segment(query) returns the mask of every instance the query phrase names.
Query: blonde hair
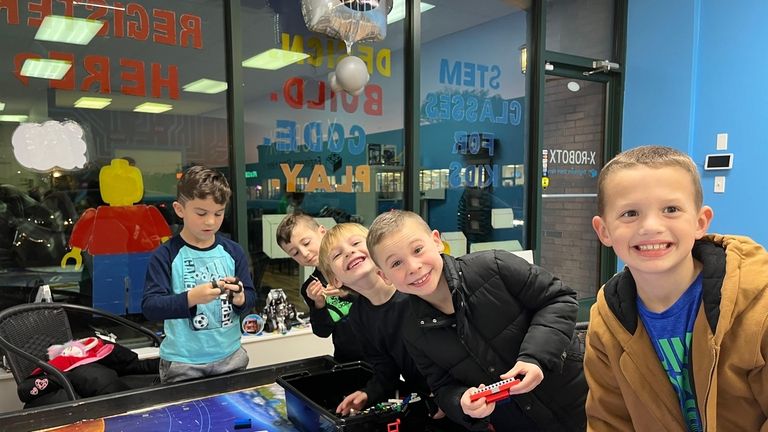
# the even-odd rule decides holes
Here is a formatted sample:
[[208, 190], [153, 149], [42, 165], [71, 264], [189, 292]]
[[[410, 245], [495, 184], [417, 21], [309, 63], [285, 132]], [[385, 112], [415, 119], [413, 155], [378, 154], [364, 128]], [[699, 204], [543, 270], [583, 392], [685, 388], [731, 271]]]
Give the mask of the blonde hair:
[[393, 209], [377, 216], [371, 225], [366, 238], [366, 242], [370, 255], [374, 262], [378, 265], [375, 256], [375, 249], [388, 235], [401, 229], [406, 221], [413, 221], [428, 234], [432, 233], [431, 229], [421, 216], [411, 211]]
[[328, 230], [322, 239], [319, 251], [319, 260], [318, 267], [328, 283], [332, 284], [335, 275], [331, 267], [330, 252], [331, 249], [352, 235], [361, 235], [364, 239], [368, 233], [368, 229], [357, 223], [341, 223]]
[[638, 167], [645, 167], [655, 169], [667, 167], [675, 167], [680, 168], [687, 172], [694, 188], [694, 198], [697, 210], [703, 206], [703, 194], [698, 169], [690, 156], [671, 147], [652, 145], [647, 145], [631, 149], [618, 154], [603, 167], [598, 178], [598, 215], [603, 215], [605, 208], [605, 183], [611, 174], [620, 170]]

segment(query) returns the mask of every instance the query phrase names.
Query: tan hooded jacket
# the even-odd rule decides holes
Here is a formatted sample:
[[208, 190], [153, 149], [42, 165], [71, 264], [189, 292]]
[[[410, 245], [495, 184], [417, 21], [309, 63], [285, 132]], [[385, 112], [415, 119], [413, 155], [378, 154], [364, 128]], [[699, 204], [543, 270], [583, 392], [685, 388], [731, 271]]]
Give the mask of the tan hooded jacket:
[[[692, 345], [693, 384], [704, 431], [755, 431], [768, 432], [768, 269], [768, 253], [758, 244], [746, 237], [713, 235], [696, 242], [692, 255], [704, 265], [702, 302], [694, 326]], [[606, 283], [591, 310], [584, 367], [589, 389], [586, 407], [589, 431], [686, 431], [677, 396], [660, 362], [636, 309], [636, 289], [630, 271], [624, 270]]]

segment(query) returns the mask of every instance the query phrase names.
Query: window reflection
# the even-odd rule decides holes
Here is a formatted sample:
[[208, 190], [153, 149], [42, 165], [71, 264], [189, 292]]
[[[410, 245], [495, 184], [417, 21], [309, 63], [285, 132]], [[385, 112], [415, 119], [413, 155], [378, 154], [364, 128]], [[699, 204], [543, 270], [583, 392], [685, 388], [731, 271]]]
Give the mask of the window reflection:
[[492, 242], [494, 246], [514, 250], [525, 246], [525, 188], [528, 102], [525, 72], [519, 49], [526, 46], [528, 11], [508, 5], [481, 3], [442, 3], [422, 16], [421, 83], [421, 124], [420, 128], [421, 162], [420, 181], [422, 208], [430, 226], [440, 231], [452, 254], [462, 253]]
[[[180, 224], [170, 206], [175, 198], [177, 174], [190, 165], [203, 164], [225, 171], [229, 165], [227, 124], [223, 2], [214, 1], [192, 2], [180, 1], [138, 0], [107, 8], [97, 3], [12, 1], [0, 9], [0, 57], [7, 62], [6, 73], [0, 74], [0, 149], [3, 166], [0, 180], [0, 308], [34, 300], [40, 284], [50, 285], [54, 300], [90, 305], [144, 321], [139, 308], [147, 257], [162, 239], [177, 231]], [[58, 79], [42, 68], [30, 68], [39, 60], [54, 60], [65, 68]], [[104, 183], [115, 163], [139, 176], [113, 176], [110, 188]], [[97, 26], [89, 32], [78, 27], [66, 27], [74, 22]], [[231, 233], [231, 214], [222, 230]], [[145, 323], [160, 331], [162, 323]]]
[[296, 54], [278, 69], [272, 70], [244, 65], [243, 75], [246, 92], [245, 117], [245, 148], [248, 173], [248, 225], [251, 254], [259, 259], [263, 266], [262, 291], [280, 288], [301, 311], [308, 310], [298, 292], [301, 284], [310, 274], [300, 268], [275, 244], [273, 221], [292, 211], [300, 211], [335, 223], [353, 221], [369, 225], [379, 212], [402, 207], [403, 175], [403, 21], [388, 24], [386, 39], [378, 42], [354, 43], [351, 51], [365, 63], [371, 78], [358, 96], [333, 91], [329, 84], [329, 75], [347, 54], [344, 42], [307, 30], [302, 14], [300, 1], [270, 2], [245, 2], [242, 42], [244, 59], [277, 49]]

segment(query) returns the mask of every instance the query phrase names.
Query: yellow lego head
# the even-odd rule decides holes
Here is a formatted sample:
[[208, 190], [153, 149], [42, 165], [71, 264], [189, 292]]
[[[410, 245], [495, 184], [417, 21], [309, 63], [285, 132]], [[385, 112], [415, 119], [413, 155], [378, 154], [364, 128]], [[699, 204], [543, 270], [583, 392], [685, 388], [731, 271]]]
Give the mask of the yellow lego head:
[[113, 206], [129, 206], [141, 201], [144, 191], [143, 180], [141, 172], [138, 168], [129, 165], [128, 161], [124, 159], [113, 159], [110, 165], [102, 167], [99, 174], [100, 190], [101, 196], [103, 201]]

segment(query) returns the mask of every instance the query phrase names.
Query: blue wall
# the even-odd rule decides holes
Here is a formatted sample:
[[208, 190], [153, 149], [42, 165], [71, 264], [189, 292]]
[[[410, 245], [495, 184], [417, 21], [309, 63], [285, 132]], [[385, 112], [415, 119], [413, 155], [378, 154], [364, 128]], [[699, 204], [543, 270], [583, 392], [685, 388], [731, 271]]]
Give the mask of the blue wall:
[[[714, 209], [715, 215], [710, 232], [747, 235], [768, 246], [768, 225], [762, 220], [767, 208], [763, 174], [768, 156], [768, 82], [761, 77], [768, 68], [768, 56], [764, 56], [764, 44], [768, 39], [768, 27], [763, 23], [768, 11], [768, 2], [761, 0], [745, 0], [735, 3], [722, 0], [695, 0], [691, 2], [670, 2], [658, 0], [629, 0], [628, 31], [623, 133], [622, 147], [626, 149], [646, 144], [668, 145], [689, 153], [698, 164], [701, 172], [705, 203]], [[705, 154], [716, 153], [716, 137], [718, 133], [728, 133], [728, 153], [735, 153], [733, 170], [713, 172], [727, 177], [725, 194], [713, 193], [714, 173], [702, 171]]]

